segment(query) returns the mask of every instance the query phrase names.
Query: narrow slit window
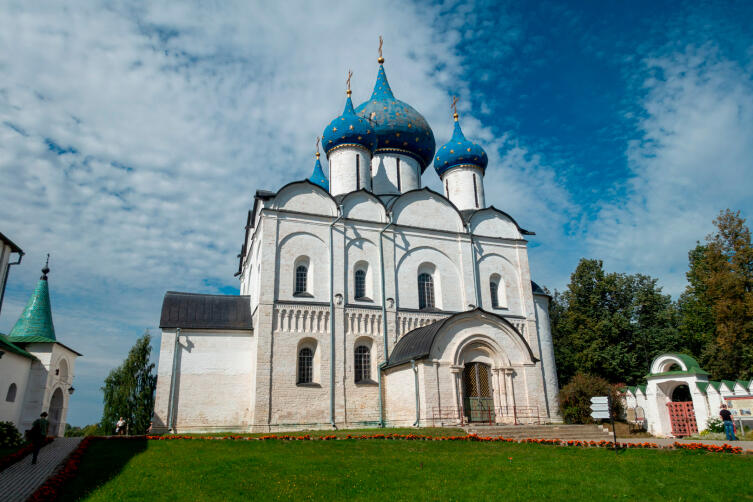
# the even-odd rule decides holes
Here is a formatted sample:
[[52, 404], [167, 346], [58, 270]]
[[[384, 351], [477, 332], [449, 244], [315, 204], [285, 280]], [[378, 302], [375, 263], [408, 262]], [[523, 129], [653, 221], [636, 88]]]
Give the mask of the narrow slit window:
[[397, 172], [397, 185], [398, 191], [401, 191], [401, 180], [400, 163], [400, 159], [399, 156], [396, 160]]
[[356, 189], [360, 189], [360, 156], [361, 155], [357, 154], [356, 159], [356, 170], [357, 184]]
[[423, 273], [418, 276], [419, 309], [432, 308], [435, 306], [434, 298], [433, 279], [431, 275], [427, 273]]
[[448, 181], [446, 178], [445, 183], [446, 196], [449, 198], [449, 192]]
[[367, 347], [362, 345], [355, 348], [354, 361], [354, 375], [356, 383], [362, 382], [370, 380], [370, 349]]
[[474, 191], [475, 207], [478, 208], [479, 206], [478, 197], [477, 186], [476, 177], [474, 173], [473, 176], [473, 185]]
[[311, 348], [306, 347], [299, 350], [298, 361], [298, 383], [313, 383], [313, 352]]

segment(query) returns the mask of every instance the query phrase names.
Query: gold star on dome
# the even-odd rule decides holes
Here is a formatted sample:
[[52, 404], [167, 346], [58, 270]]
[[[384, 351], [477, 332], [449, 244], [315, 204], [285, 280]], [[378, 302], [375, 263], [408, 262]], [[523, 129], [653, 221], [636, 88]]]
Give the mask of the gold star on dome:
[[358, 140], [362, 140], [362, 136], [358, 136]]
[[408, 128], [412, 128], [412, 124], [410, 122], [407, 126]]
[[353, 130], [354, 128], [353, 124], [352, 126], [351, 124], [349, 127], [350, 130]]
[[398, 133], [400, 132], [396, 133], [396, 137], [400, 137], [400, 133]]
[[389, 139], [387, 139], [386, 141], [385, 139], [385, 144], [389, 144]]
[[404, 141], [403, 146], [407, 146], [408, 144], [409, 143], [405, 142]]
[[333, 127], [332, 130], [334, 132], [338, 131], [337, 130], [337, 127]]
[[451, 149], [450, 152], [451, 154], [454, 153], [454, 150]]
[[470, 152], [471, 150], [470, 146], [468, 149], [467, 147], [467, 152]]

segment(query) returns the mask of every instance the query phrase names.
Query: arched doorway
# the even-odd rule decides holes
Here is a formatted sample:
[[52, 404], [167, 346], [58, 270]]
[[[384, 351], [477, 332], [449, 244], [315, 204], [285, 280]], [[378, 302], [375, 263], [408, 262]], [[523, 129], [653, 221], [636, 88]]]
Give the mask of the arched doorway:
[[484, 422], [493, 423], [495, 417], [494, 410], [494, 402], [492, 393], [491, 376], [491, 367], [487, 364], [479, 362], [466, 363], [463, 371], [464, 409], [464, 414], [469, 422]]
[[689, 387], [685, 384], [680, 384], [675, 387], [670, 394], [671, 401], [667, 403], [672, 435], [676, 437], [685, 437], [697, 433], [698, 429], [691, 395]]
[[54, 391], [50, 401], [49, 412], [49, 422], [48, 435], [53, 436], [58, 436], [64, 403], [62, 389], [58, 388]]

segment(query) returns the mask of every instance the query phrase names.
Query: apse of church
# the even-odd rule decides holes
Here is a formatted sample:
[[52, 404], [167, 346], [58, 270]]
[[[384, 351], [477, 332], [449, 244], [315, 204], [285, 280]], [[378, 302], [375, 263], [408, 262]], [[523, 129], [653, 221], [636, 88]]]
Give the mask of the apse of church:
[[[348, 74], [343, 111], [328, 123], [317, 146], [313, 172], [309, 179], [291, 182], [275, 192], [257, 191], [248, 217], [239, 263], [240, 295], [230, 296], [167, 292], [160, 321], [162, 331], [154, 425], [156, 431], [268, 431], [337, 427], [447, 425], [471, 422], [507, 423], [533, 421], [558, 422], [556, 372], [548, 315], [549, 297], [531, 281], [526, 238], [534, 234], [520, 227], [509, 214], [486, 204], [483, 182], [489, 159], [482, 146], [466, 137], [453, 99], [454, 132], [438, 149], [430, 125], [414, 107], [398, 99], [389, 84], [380, 49], [376, 81], [370, 99], [354, 107]], [[443, 194], [421, 186], [422, 177], [431, 164], [442, 182]]]

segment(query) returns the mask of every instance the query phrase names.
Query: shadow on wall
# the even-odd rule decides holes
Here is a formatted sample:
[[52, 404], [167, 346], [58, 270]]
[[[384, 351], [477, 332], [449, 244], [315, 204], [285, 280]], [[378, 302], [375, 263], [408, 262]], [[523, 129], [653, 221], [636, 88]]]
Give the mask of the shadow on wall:
[[119, 475], [132, 458], [146, 450], [148, 442], [145, 438], [127, 438], [129, 439], [96, 440], [90, 445], [83, 457], [78, 475], [67, 483], [59, 500], [64, 501], [71, 501], [84, 499], [89, 494]]

